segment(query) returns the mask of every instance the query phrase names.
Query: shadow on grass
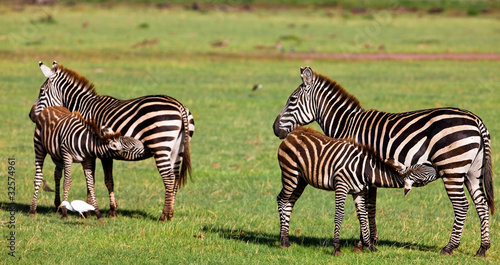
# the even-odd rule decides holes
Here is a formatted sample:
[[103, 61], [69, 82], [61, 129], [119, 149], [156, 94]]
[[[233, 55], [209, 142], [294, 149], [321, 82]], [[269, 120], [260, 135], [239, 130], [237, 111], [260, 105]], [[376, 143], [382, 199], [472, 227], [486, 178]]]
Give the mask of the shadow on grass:
[[[230, 229], [218, 227], [213, 227], [203, 226], [202, 231], [204, 232], [217, 234], [223, 238], [230, 240], [238, 240], [247, 243], [266, 245], [270, 247], [280, 247], [279, 233], [274, 234], [270, 234], [258, 231], [248, 231], [240, 229]], [[328, 247], [332, 246], [332, 237], [312, 237], [296, 235], [290, 235], [289, 237], [291, 245], [296, 245], [304, 247]], [[431, 252], [439, 252], [441, 249], [437, 246], [431, 246], [418, 243], [414, 243], [399, 241], [381, 240], [375, 246], [384, 246], [408, 249]], [[341, 247], [347, 248], [352, 247], [358, 242], [359, 238], [341, 239], [340, 240]], [[333, 247], [331, 251], [333, 255]]]
[[[150, 215], [145, 212], [140, 210], [136, 210], [118, 209], [118, 218], [121, 216], [138, 219], [150, 219], [158, 222], [158, 216], [154, 216]], [[57, 209], [55, 206], [50, 206], [38, 205], [36, 211], [36, 215], [48, 215], [55, 214]], [[25, 204], [15, 203], [15, 211], [18, 213], [23, 213], [28, 215], [30, 211], [30, 204]], [[8, 202], [0, 201], [0, 209], [8, 211], [12, 203]], [[99, 209], [105, 218], [109, 218], [107, 214], [109, 210], [108, 208]], [[95, 214], [91, 213], [91, 218], [95, 218]], [[75, 214], [78, 215], [78, 213]]]

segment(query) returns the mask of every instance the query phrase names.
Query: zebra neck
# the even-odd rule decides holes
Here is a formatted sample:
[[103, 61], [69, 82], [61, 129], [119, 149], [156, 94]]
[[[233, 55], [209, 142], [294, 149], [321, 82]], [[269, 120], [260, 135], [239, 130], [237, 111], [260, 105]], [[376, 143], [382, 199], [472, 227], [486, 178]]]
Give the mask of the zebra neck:
[[94, 148], [97, 157], [101, 159], [102, 158], [112, 158], [114, 154], [115, 151], [114, 151], [108, 147], [110, 146], [107, 143], [100, 139], [98, 139], [95, 143], [95, 150]]
[[356, 120], [356, 116], [358, 116], [365, 112], [363, 108], [359, 105], [352, 103], [346, 102], [342, 102], [342, 99], [333, 99], [333, 101], [327, 101], [330, 103], [326, 105], [319, 104], [319, 114], [315, 117], [318, 117], [317, 122], [320, 126], [325, 134], [330, 137], [337, 138], [343, 138], [349, 135], [348, 132], [353, 126], [354, 121]]
[[87, 117], [90, 107], [93, 106], [99, 97], [98, 95], [93, 94], [86, 91], [79, 91], [79, 93], [69, 94], [64, 96], [65, 102], [63, 102], [63, 106], [67, 106], [67, 108], [71, 111], [76, 111], [80, 112], [83, 118], [87, 119], [91, 119], [91, 117]]
[[96, 129], [90, 123], [85, 123], [85, 130], [83, 135], [81, 135], [81, 146], [80, 150], [86, 156], [90, 156], [100, 158], [110, 158], [114, 151], [110, 149], [108, 143], [99, 136], [97, 134]]
[[65, 106], [68, 106], [69, 111], [76, 111], [80, 112], [84, 119], [90, 119], [96, 121], [99, 125], [99, 120], [100, 112], [105, 109], [105, 106], [109, 106], [121, 100], [114, 98], [110, 96], [102, 96], [95, 94], [82, 92], [78, 95], [72, 95], [77, 99], [69, 99]]
[[389, 167], [384, 164], [381, 165], [377, 166], [378, 170], [375, 170], [377, 175], [379, 175], [372, 179], [374, 180], [372, 184], [377, 187], [388, 188], [403, 188], [405, 184], [404, 181], [404, 177], [402, 176], [397, 172], [393, 169]]
[[96, 142], [101, 140], [97, 138], [96, 138], [94, 134], [89, 130], [86, 128], [87, 129], [80, 134], [79, 134], [77, 138], [73, 137], [72, 141], [76, 155], [82, 158], [86, 158], [97, 157], [97, 149]]

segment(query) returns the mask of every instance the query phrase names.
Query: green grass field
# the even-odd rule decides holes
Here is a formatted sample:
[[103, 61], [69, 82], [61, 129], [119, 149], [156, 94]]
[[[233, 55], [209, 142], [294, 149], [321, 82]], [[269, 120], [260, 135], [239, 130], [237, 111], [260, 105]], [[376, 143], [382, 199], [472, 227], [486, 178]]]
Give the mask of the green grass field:
[[[119, 264], [206, 264], [219, 263], [242, 264], [430, 264], [494, 264], [500, 262], [499, 234], [500, 226], [498, 214], [490, 217], [491, 248], [485, 260], [473, 257], [480, 244], [479, 218], [471, 204], [460, 246], [451, 257], [438, 254], [448, 241], [453, 222], [453, 210], [440, 180], [413, 191], [404, 199], [403, 190], [379, 189], [377, 219], [381, 242], [376, 253], [355, 253], [351, 251], [359, 236], [359, 226], [351, 198], [346, 202], [346, 215], [341, 229], [342, 256], [334, 257], [331, 245], [334, 225], [334, 194], [308, 187], [297, 204], [291, 218], [291, 249], [279, 249], [279, 221], [275, 199], [281, 188], [280, 174], [276, 154], [280, 140], [272, 133], [272, 124], [291, 92], [300, 84], [299, 67], [306, 65], [338, 81], [359, 99], [364, 107], [396, 112], [444, 106], [465, 108], [481, 116], [491, 133], [494, 173], [500, 175], [498, 134], [500, 64], [496, 61], [363, 61], [289, 59], [279, 54], [290, 53], [289, 47], [294, 46], [296, 52], [308, 52], [311, 46], [316, 52], [499, 53], [500, 30], [497, 13], [478, 16], [464, 16], [388, 13], [391, 19], [379, 20], [383, 8], [370, 15], [346, 15], [337, 9], [332, 9], [333, 17], [324, 9], [256, 9], [250, 12], [210, 10], [198, 12], [175, 6], [164, 10], [142, 5], [85, 5], [42, 7], [4, 5], [0, 7], [0, 66], [1, 72], [0, 129], [0, 205], [1, 263], [42, 264]], [[123, 99], [149, 94], [166, 94], [177, 98], [192, 111], [197, 126], [192, 143], [193, 177], [178, 193], [173, 221], [158, 223], [164, 199], [164, 189], [153, 159], [136, 162], [117, 161], [114, 166], [115, 188], [119, 207], [118, 218], [99, 221], [93, 216], [82, 224], [73, 213], [68, 220], [60, 220], [53, 205], [53, 193], [40, 193], [36, 218], [27, 217], [33, 192], [34, 161], [33, 138], [34, 124], [28, 119], [28, 113], [45, 79], [38, 66], [39, 59], [48, 64], [55, 60], [89, 78], [96, 86], [97, 92]], [[8, 228], [8, 157], [16, 158], [15, 229]], [[70, 200], [86, 198], [86, 190], [81, 167], [74, 165]], [[95, 179], [98, 204], [104, 213], [110, 208], [99, 161]], [[53, 188], [53, 163], [47, 157], [43, 175]], [[15, 258], [7, 256], [10, 232], [15, 232]], [[255, 45], [274, 46], [278, 41], [285, 47], [285, 51], [255, 49]], [[227, 47], [212, 47], [211, 42], [226, 41]], [[262, 89], [252, 93], [253, 84], [264, 84]], [[357, 35], [375, 30], [366, 40]], [[494, 178], [497, 194], [500, 181]], [[385, 51], [377, 51], [380, 45], [385, 45]]]

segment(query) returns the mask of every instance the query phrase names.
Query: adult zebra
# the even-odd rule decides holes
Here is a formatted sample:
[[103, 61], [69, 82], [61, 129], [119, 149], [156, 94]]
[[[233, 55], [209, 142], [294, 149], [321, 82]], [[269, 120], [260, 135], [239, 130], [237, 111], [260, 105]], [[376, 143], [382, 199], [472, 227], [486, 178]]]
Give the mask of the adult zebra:
[[[152, 95], [126, 100], [121, 100], [108, 96], [99, 96], [89, 80], [75, 72], [60, 65], [55, 60], [51, 69], [39, 61], [39, 66], [47, 79], [41, 86], [38, 98], [31, 109], [29, 116], [34, 123], [38, 115], [44, 108], [52, 106], [62, 106], [67, 108], [71, 111], [79, 111], [85, 119], [92, 119], [100, 126], [105, 126], [125, 136], [136, 138], [143, 142], [146, 150], [145, 154], [136, 160], [146, 159], [153, 156], [165, 187], [165, 201], [163, 211], [158, 220], [162, 221], [173, 217], [175, 197], [178, 187], [186, 182], [187, 173], [191, 171], [190, 142], [195, 127], [193, 118], [189, 110], [177, 100], [171, 97], [163, 95]], [[115, 217], [117, 207], [114, 192], [114, 186], [112, 172], [113, 159], [101, 159], [105, 176], [105, 181], [110, 197], [110, 207], [109, 216]]]
[[[71, 179], [71, 164], [75, 162], [81, 163], [86, 179], [88, 194], [87, 201], [94, 206], [98, 220], [103, 218], [97, 205], [94, 189], [95, 158], [111, 158], [134, 159], [143, 155], [145, 147], [141, 141], [131, 137], [125, 137], [105, 127], [100, 128], [92, 121], [86, 120], [77, 112], [71, 112], [66, 108], [58, 106], [46, 107], [37, 117], [34, 136], [35, 164], [36, 171], [34, 181], [34, 193], [30, 210], [30, 216], [34, 216], [36, 211], [38, 190], [43, 179], [43, 166], [46, 155], [49, 154], [56, 166], [54, 174], [55, 184], [55, 196], [54, 203], [56, 207], [60, 206], [60, 182], [64, 168], [63, 200], [67, 202]], [[67, 208], [62, 206], [62, 218], [67, 219]]]
[[[350, 94], [338, 83], [323, 75], [314, 72], [310, 67], [301, 68], [302, 84], [291, 94], [284, 108], [275, 120], [273, 127], [275, 135], [282, 139], [297, 125], [304, 125], [316, 121], [327, 136], [338, 138], [352, 137], [358, 142], [372, 147], [378, 155], [384, 159], [393, 158], [405, 165], [431, 163], [437, 170], [444, 183], [447, 194], [452, 204], [455, 216], [453, 227], [449, 242], [442, 250], [441, 254], [451, 254], [453, 250], [459, 246], [467, 211], [469, 206], [463, 187], [465, 185], [473, 200], [480, 219], [481, 229], [481, 244], [476, 256], [484, 256], [490, 245], [488, 208], [494, 215], [494, 201], [492, 168], [489, 132], [480, 118], [471, 112], [455, 108], [442, 108], [421, 110], [403, 113], [390, 113], [374, 110], [364, 110], [357, 98]], [[373, 240], [378, 239], [375, 222], [376, 189], [370, 188], [368, 197], [367, 208], [369, 213], [370, 235]]]
[[360, 251], [365, 245], [372, 251], [377, 251], [369, 235], [367, 215], [365, 204], [366, 191], [368, 187], [405, 188], [411, 189], [412, 183], [416, 186], [423, 186], [437, 178], [436, 170], [432, 166], [417, 164], [407, 168], [391, 159], [384, 161], [379, 157], [368, 147], [360, 144], [351, 139], [338, 139], [328, 137], [310, 128], [298, 127], [289, 134], [280, 145], [278, 151], [278, 159], [282, 174], [282, 189], [277, 197], [278, 209], [280, 216], [280, 238], [282, 247], [289, 247], [289, 222], [291, 213], [296, 202], [299, 198], [307, 185], [324, 190], [335, 191], [335, 226], [333, 243], [335, 255], [341, 255], [339, 237], [341, 224], [344, 214], [344, 205], [347, 194], [352, 194], [360, 224], [361, 236], [361, 243], [357, 247]]

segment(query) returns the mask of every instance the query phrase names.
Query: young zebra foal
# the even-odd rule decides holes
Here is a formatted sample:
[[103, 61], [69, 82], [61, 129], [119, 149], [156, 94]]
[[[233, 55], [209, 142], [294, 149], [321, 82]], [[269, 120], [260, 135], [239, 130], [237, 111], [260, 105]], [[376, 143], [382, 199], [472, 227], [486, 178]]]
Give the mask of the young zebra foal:
[[[278, 209], [280, 217], [280, 235], [282, 247], [289, 247], [289, 220], [294, 205], [308, 184], [319, 189], [335, 191], [335, 227], [333, 243], [336, 255], [341, 255], [339, 238], [340, 228], [344, 213], [344, 205], [347, 194], [352, 194], [360, 224], [362, 245], [357, 247], [367, 246], [371, 251], [377, 251], [370, 239], [368, 224], [368, 216], [365, 208], [366, 190], [368, 186], [392, 188], [402, 188], [407, 184], [424, 185], [436, 179], [435, 171], [432, 167], [424, 165], [417, 165], [407, 168], [402, 167], [392, 160], [386, 163], [367, 148], [349, 139], [336, 139], [328, 137], [310, 128], [298, 127], [288, 135], [280, 145], [278, 152], [278, 158], [282, 174], [282, 182], [283, 188], [277, 197]], [[430, 176], [434, 171], [434, 177]]]
[[[38, 193], [43, 177], [43, 164], [47, 153], [51, 156], [56, 166], [54, 175], [56, 193], [54, 203], [57, 208], [61, 203], [59, 194], [62, 171], [64, 169], [63, 195], [64, 201], [67, 201], [71, 180], [70, 176], [71, 166], [73, 162], [81, 163], [86, 179], [88, 193], [87, 199], [95, 208], [95, 212], [99, 220], [103, 218], [96, 204], [94, 189], [95, 158], [119, 158], [132, 160], [144, 155], [145, 150], [141, 141], [130, 137], [123, 137], [108, 128], [102, 128], [102, 132], [93, 122], [86, 120], [77, 112], [71, 112], [63, 107], [48, 107], [41, 112], [36, 121], [36, 127], [34, 135], [34, 145], [36, 157], [35, 162], [36, 171], [34, 183], [35, 188], [29, 215], [34, 217], [36, 210]], [[67, 218], [67, 209], [62, 206], [62, 218]]]

